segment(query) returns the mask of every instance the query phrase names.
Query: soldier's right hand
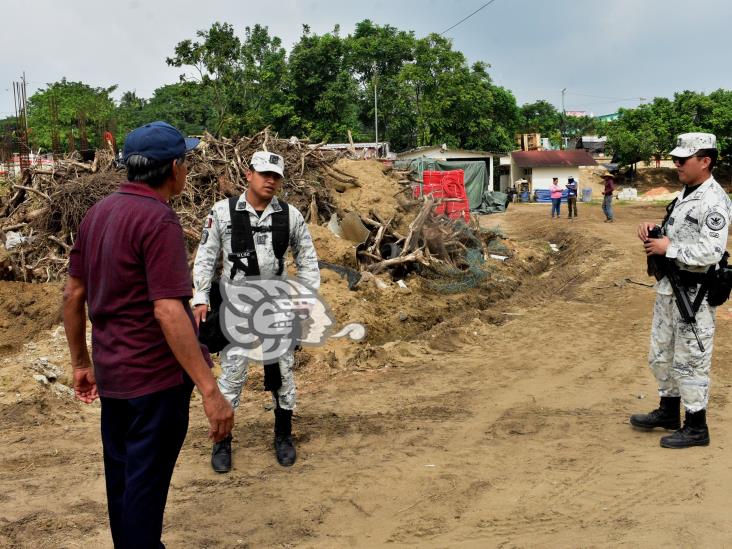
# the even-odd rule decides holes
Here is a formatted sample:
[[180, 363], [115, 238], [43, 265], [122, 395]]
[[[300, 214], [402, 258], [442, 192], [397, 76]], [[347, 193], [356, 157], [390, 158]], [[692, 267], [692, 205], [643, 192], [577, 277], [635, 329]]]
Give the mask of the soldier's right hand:
[[637, 233], [640, 240], [645, 243], [648, 239], [649, 230], [656, 226], [656, 223], [652, 222], [642, 222], [638, 227], [638, 231]]
[[193, 310], [193, 314], [197, 327], [199, 327], [201, 322], [206, 322], [208, 307], [206, 304], [201, 304], [195, 306]]
[[204, 411], [210, 423], [209, 438], [215, 442], [219, 442], [230, 434], [234, 424], [234, 410], [229, 402], [217, 388], [210, 396], [204, 396], [203, 401]]

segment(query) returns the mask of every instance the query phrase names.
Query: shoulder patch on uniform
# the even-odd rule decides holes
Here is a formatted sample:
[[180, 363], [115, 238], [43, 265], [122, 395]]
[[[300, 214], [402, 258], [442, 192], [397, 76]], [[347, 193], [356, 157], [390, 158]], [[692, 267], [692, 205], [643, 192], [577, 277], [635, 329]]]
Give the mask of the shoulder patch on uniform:
[[209, 231], [205, 229], [202, 231], [202, 235], [200, 243], [202, 245], [206, 244], [207, 240], [208, 240], [209, 232]]
[[717, 212], [710, 212], [705, 219], [705, 223], [708, 228], [714, 231], [719, 231], [726, 226], [726, 221], [725, 217], [721, 214]]
[[213, 223], [213, 219], [211, 215], [209, 215], [204, 222], [204, 228], [206, 229], [211, 228]]

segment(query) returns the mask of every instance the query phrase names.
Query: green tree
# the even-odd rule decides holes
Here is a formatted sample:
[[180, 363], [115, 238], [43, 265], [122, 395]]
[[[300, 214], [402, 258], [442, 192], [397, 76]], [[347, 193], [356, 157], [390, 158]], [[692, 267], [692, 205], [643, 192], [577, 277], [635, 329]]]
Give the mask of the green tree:
[[513, 136], [519, 121], [519, 112], [512, 94], [506, 90], [493, 85], [487, 70], [488, 64], [478, 62], [469, 67], [463, 54], [453, 49], [450, 41], [436, 34], [432, 34], [416, 41], [414, 63], [405, 64], [401, 72], [402, 83], [407, 85], [412, 96], [416, 134], [416, 146], [444, 143], [458, 147], [479, 149], [508, 150], [512, 148]]
[[268, 28], [257, 24], [252, 28], [246, 26], [244, 39], [241, 44], [239, 59], [240, 72], [237, 77], [234, 95], [231, 99], [232, 115], [237, 116], [234, 125], [238, 133], [252, 135], [268, 125], [284, 126], [293, 112], [291, 105], [284, 89], [287, 68], [286, 53], [279, 38], [270, 36]]
[[548, 137], [553, 133], [561, 129], [561, 114], [552, 104], [545, 100], [540, 100], [535, 102], [524, 104], [520, 109], [520, 133], [539, 133], [544, 137]]
[[210, 89], [212, 104], [216, 115], [215, 124], [211, 131], [217, 135], [227, 133], [231, 126], [236, 126], [231, 109], [241, 77], [242, 70], [241, 61], [241, 43], [230, 24], [216, 22], [207, 30], [199, 30], [196, 34], [200, 41], [187, 39], [180, 42], [174, 47], [174, 56], [166, 58], [166, 64], [176, 67], [191, 67], [194, 71], [193, 75], [180, 74], [181, 82], [195, 81]]
[[711, 111], [708, 116], [707, 125], [710, 131], [716, 135], [719, 149], [725, 160], [729, 164], [732, 157], [732, 91], [728, 90], [718, 89], [709, 95], [712, 105]]
[[126, 135], [129, 131], [153, 120], [145, 120], [145, 108], [148, 102], [146, 99], [140, 97], [133, 91], [128, 91], [123, 93], [116, 110], [118, 134], [116, 137], [118, 146], [122, 144]]
[[200, 41], [184, 40], [175, 47], [175, 56], [166, 60], [169, 65], [180, 67], [192, 67], [193, 76], [181, 75], [181, 80], [198, 83], [209, 92], [207, 96], [213, 107], [216, 116], [210, 131], [216, 134], [234, 135], [255, 133], [267, 125], [284, 126], [289, 123], [294, 110], [284, 88], [287, 70], [286, 53], [279, 38], [270, 36], [267, 26], [245, 27], [243, 41], [236, 36], [233, 26], [226, 23], [214, 23], [208, 31], [198, 30], [197, 35]]
[[[107, 88], [95, 88], [81, 82], [63, 80], [51, 84], [33, 94], [28, 100], [29, 141], [32, 147], [50, 151], [52, 144], [52, 131], [55, 124], [60, 140], [61, 148], [68, 148], [68, 136], [71, 131], [75, 139], [81, 138], [82, 124], [90, 147], [100, 145], [101, 131], [111, 128], [115, 110], [115, 106], [111, 96], [118, 86], [111, 86]], [[51, 105], [54, 101], [57, 107], [58, 123], [54, 124]]]
[[288, 91], [292, 101], [294, 116], [288, 129], [291, 133], [298, 133], [320, 140], [331, 140], [345, 141], [348, 129], [356, 130], [357, 136], [361, 134], [358, 117], [359, 111], [359, 88], [356, 80], [348, 69], [345, 59], [347, 49], [345, 41], [340, 37], [338, 25], [331, 33], [320, 35], [313, 34], [308, 26], [304, 24], [302, 37], [293, 47], [289, 57]]
[[402, 134], [404, 130], [410, 128], [410, 113], [404, 102], [403, 91], [400, 87], [399, 75], [405, 63], [413, 62], [415, 39], [413, 32], [401, 31], [389, 25], [380, 26], [367, 19], [356, 24], [355, 32], [345, 39], [346, 51], [345, 64], [359, 83], [360, 99], [359, 117], [363, 128], [374, 131], [375, 116], [374, 90], [376, 91], [378, 106], [379, 141], [389, 140], [394, 147], [400, 148], [408, 142]]
[[666, 154], [672, 142], [669, 137], [668, 128], [660, 113], [664, 110], [663, 100], [657, 103], [642, 105], [636, 109], [620, 109], [618, 120], [611, 123], [608, 128], [608, 144], [621, 164], [631, 164], [641, 161], [647, 161], [654, 157], [660, 157]]
[[619, 119], [611, 123], [608, 130], [609, 144], [624, 164], [664, 157], [674, 147], [677, 135], [694, 131], [715, 133], [718, 137], [720, 151], [724, 155], [730, 154], [730, 129], [732, 129], [732, 91], [718, 90], [709, 95], [687, 90], [674, 95], [673, 100], [665, 98], [656, 98], [650, 103], [642, 105], [635, 109], [621, 109]]

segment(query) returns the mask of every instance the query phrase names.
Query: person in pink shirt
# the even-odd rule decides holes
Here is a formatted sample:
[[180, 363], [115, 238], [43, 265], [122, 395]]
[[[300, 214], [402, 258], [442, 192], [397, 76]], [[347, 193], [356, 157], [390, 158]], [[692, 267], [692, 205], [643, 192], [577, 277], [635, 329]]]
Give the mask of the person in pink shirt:
[[559, 185], [559, 181], [557, 177], [554, 177], [550, 189], [550, 196], [552, 203], [552, 218], [560, 218], [560, 209], [562, 194], [562, 189]]

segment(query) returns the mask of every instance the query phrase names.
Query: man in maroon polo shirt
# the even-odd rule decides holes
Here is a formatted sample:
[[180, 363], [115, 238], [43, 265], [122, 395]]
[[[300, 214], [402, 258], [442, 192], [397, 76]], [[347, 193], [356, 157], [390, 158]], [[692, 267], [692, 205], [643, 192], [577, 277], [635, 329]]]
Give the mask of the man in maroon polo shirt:
[[[180, 221], [167, 200], [182, 191], [187, 173], [185, 153], [197, 145], [198, 139], [185, 139], [177, 129], [163, 122], [154, 122], [132, 131], [125, 140], [124, 155], [129, 181], [90, 209], [83, 220], [70, 259], [69, 274], [64, 293], [64, 322], [72, 359], [75, 394], [86, 404], [100, 397], [102, 407], [101, 426], [110, 525], [115, 548], [162, 548], [161, 538], [164, 509], [174, 466], [186, 435], [191, 392], [194, 384], [199, 388], [210, 427], [209, 436], [216, 442], [229, 435], [233, 426], [233, 409], [219, 390], [211, 371], [208, 351], [198, 343], [193, 318], [188, 302], [193, 293]], [[86, 323], [85, 301], [92, 325], [92, 355], [90, 359], [85, 337]]]

